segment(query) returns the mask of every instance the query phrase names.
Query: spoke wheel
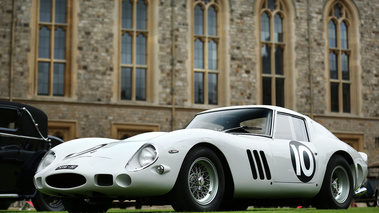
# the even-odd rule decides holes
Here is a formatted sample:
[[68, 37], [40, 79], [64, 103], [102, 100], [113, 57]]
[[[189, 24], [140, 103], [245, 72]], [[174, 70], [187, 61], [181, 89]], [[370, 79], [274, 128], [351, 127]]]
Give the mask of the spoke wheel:
[[331, 192], [335, 200], [339, 203], [344, 203], [348, 197], [349, 196], [350, 188], [350, 182], [348, 174], [346, 170], [341, 166], [337, 166], [333, 171], [332, 173], [331, 182], [330, 187], [331, 185]]
[[315, 204], [318, 209], [346, 209], [349, 207], [353, 197], [353, 177], [348, 162], [342, 156], [336, 155], [331, 158], [328, 164], [325, 174], [323, 183], [321, 189], [319, 193], [315, 198]]
[[219, 186], [219, 182], [217, 174], [217, 170], [214, 164], [207, 158], [203, 157], [199, 158], [191, 165], [188, 178], [188, 186], [191, 194], [194, 200], [201, 205], [206, 205], [213, 201], [216, 195]]
[[170, 194], [172, 207], [177, 211], [217, 211], [221, 205], [225, 189], [225, 180], [223, 167], [216, 153], [210, 149], [205, 147], [197, 147], [189, 152], [184, 160], [176, 182], [174, 187]]

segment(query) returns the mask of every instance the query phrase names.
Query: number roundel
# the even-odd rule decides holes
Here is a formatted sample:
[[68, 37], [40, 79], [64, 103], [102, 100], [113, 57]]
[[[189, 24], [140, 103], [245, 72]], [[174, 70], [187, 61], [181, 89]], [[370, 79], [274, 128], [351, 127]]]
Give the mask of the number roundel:
[[291, 141], [289, 145], [290, 146], [290, 150], [292, 165], [295, 173], [298, 178], [303, 182], [308, 182], [313, 178], [316, 168], [316, 164], [314, 155], [312, 151], [307, 147], [301, 143], [293, 141]]

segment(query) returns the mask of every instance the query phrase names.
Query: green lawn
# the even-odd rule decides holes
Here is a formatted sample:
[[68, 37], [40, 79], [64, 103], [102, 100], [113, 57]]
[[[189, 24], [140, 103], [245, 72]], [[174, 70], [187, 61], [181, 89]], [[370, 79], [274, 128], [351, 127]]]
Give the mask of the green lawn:
[[[243, 212], [252, 213], [275, 213], [286, 212], [284, 213], [292, 212], [303, 213], [301, 212], [308, 213], [320, 213], [324, 212], [331, 213], [377, 213], [379, 212], [379, 208], [374, 207], [370, 208], [364, 207], [360, 207], [356, 208], [350, 208], [346, 210], [317, 210], [313, 208], [303, 208], [299, 209], [293, 208], [250, 208], [246, 211]], [[144, 209], [140, 210], [130, 209], [123, 210], [125, 209], [112, 209], [107, 212], [111, 213], [117, 213], [140, 212], [158, 212], [162, 213], [169, 212], [175, 212], [171, 209], [164, 209], [158, 208], [156, 209]], [[32, 212], [36, 213], [36, 211], [34, 210], [9, 210], [5, 211], [0, 211], [0, 213], [5, 212], [12, 212], [23, 213]], [[64, 212], [55, 212], [58, 213], [66, 213]], [[227, 212], [229, 213], [233, 213], [234, 212]]]

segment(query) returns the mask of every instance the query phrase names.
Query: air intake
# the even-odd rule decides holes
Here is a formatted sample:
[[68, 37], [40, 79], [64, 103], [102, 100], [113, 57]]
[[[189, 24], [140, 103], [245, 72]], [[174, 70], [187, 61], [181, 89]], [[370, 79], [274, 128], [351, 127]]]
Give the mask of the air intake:
[[46, 178], [46, 182], [49, 186], [57, 188], [72, 188], [80, 186], [85, 184], [86, 182], [86, 180], [84, 176], [78, 174], [66, 173], [64, 174], [58, 174], [49, 176]]

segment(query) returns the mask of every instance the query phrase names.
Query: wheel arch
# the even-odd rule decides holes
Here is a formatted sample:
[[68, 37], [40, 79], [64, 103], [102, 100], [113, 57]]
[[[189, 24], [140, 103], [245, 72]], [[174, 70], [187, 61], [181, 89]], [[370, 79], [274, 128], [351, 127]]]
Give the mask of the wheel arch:
[[357, 173], [353, 158], [346, 152], [341, 150], [336, 152], [329, 158], [327, 166], [328, 165], [329, 165], [330, 160], [334, 157], [336, 156], [340, 156], [344, 158], [346, 160], [350, 167], [352, 173], [353, 181], [354, 190], [355, 190], [357, 181]]

